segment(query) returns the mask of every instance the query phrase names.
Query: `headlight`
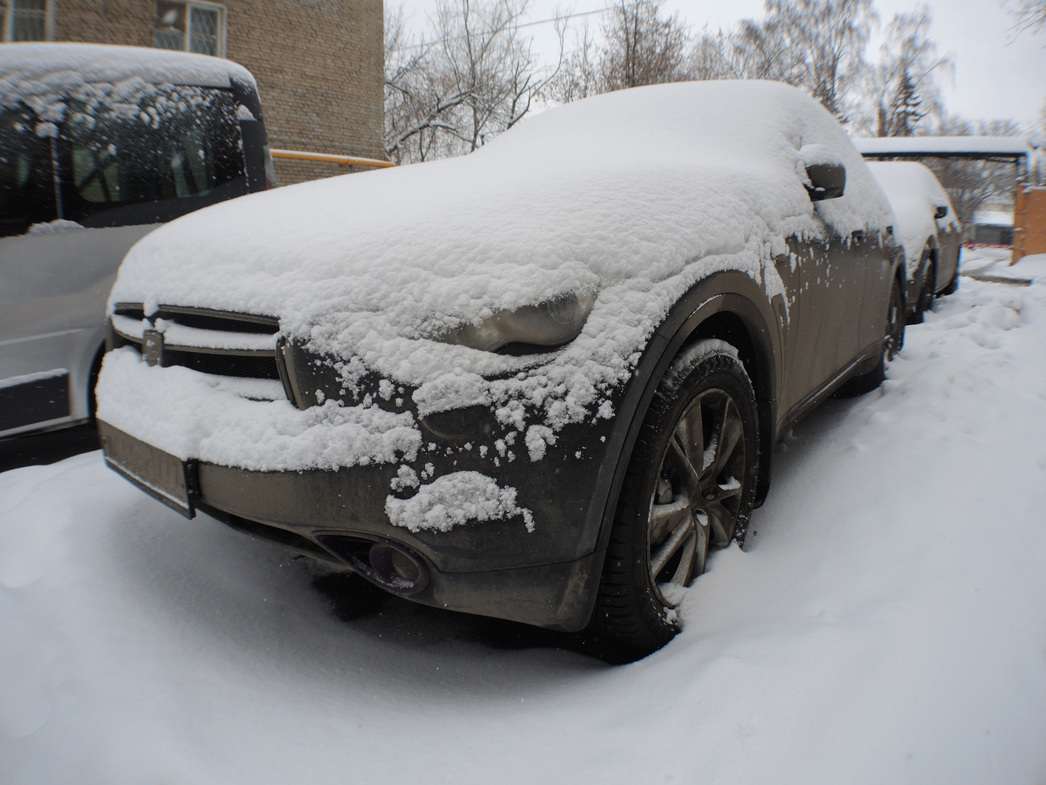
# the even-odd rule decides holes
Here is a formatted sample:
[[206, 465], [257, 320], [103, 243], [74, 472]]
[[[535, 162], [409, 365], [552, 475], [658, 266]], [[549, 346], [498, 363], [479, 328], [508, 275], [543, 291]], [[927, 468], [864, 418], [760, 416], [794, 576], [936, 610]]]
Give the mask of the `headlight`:
[[579, 335], [592, 308], [594, 296], [586, 293], [571, 293], [534, 305], [528, 305], [512, 311], [498, 312], [477, 325], [467, 325], [437, 337], [442, 342], [462, 345], [485, 351], [495, 351], [509, 344], [520, 344], [538, 347], [556, 347], [570, 342]]

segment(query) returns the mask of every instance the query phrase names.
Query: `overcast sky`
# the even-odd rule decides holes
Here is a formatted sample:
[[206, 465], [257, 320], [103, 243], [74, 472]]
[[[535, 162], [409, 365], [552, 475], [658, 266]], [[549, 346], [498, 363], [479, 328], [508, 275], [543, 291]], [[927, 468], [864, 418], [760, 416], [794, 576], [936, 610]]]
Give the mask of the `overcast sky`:
[[[1012, 18], [1002, 9], [1001, 0], [937, 0], [929, 3], [932, 17], [931, 36], [936, 42], [940, 53], [948, 55], [954, 63], [954, 81], [942, 80], [946, 109], [969, 119], [1014, 119], [1029, 128], [1037, 122], [1046, 97], [1046, 32], [1014, 34]], [[760, 18], [763, 14], [763, 0], [665, 0], [665, 11], [677, 13], [697, 32], [703, 28], [730, 30], [742, 18]], [[578, 13], [605, 8], [614, 0], [531, 0], [526, 19], [536, 21], [557, 15], [557, 8]], [[896, 12], [912, 12], [918, 4], [899, 0], [872, 0], [884, 28]], [[423, 24], [434, 5], [434, 0], [407, 0], [405, 6], [415, 26]], [[527, 28], [543, 48], [551, 38], [551, 24]], [[588, 16], [591, 27], [599, 29], [600, 15]], [[398, 0], [386, 0], [387, 6], [393, 7]], [[877, 58], [877, 50], [868, 52], [870, 58]]]

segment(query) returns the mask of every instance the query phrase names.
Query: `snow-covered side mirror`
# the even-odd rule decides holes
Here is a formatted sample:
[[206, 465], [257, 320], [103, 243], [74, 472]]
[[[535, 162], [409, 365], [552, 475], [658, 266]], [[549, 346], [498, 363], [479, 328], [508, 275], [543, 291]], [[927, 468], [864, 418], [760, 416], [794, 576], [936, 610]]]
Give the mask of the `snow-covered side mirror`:
[[803, 146], [799, 152], [809, 182], [804, 184], [812, 201], [817, 201], [838, 198], [844, 195], [846, 180], [846, 171], [845, 166], [832, 149], [823, 144], [809, 144]]
[[935, 219], [943, 219], [948, 215], [949, 209], [947, 205], [937, 205], [935, 213]]

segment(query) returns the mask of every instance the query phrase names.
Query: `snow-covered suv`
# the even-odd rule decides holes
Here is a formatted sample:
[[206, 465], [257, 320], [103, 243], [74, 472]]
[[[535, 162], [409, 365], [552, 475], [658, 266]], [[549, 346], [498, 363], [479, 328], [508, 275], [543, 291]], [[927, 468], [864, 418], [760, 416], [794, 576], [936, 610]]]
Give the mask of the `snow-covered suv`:
[[840, 386], [871, 387], [882, 378], [884, 362], [903, 338], [903, 262], [891, 236], [891, 208], [859, 155], [829, 113], [796, 89], [768, 82], [711, 82], [648, 87], [604, 95], [540, 114], [468, 157], [294, 186], [217, 206], [176, 221], [138, 243], [123, 264], [110, 299], [110, 347], [98, 386], [101, 437], [109, 465], [182, 514], [206, 513], [238, 529], [354, 571], [387, 590], [427, 604], [573, 631], [588, 627], [624, 657], [649, 653], [674, 635], [680, 593], [704, 568], [708, 551], [744, 538], [751, 509], [768, 491], [772, 446], [784, 429]]

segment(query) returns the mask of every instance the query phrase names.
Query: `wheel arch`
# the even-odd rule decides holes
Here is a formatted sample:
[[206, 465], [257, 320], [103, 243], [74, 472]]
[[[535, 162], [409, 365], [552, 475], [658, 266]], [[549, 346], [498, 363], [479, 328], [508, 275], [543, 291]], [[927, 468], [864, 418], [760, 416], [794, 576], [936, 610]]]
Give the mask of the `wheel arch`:
[[633, 378], [617, 407], [618, 426], [611, 437], [615, 444], [608, 454], [617, 456], [613, 468], [607, 467], [605, 478], [609, 483], [600, 516], [597, 550], [605, 553], [624, 476], [637, 436], [657, 387], [671, 363], [679, 353], [697, 341], [716, 338], [734, 346], [753, 384], [759, 417], [759, 465], [757, 491], [757, 505], [764, 499], [770, 483], [772, 447], [776, 439], [776, 424], [781, 376], [781, 337], [777, 314], [785, 310], [784, 297], [776, 296], [772, 305], [760, 284], [741, 271], [725, 271], [708, 276], [696, 285], [673, 306], [651, 338], [637, 365]]

